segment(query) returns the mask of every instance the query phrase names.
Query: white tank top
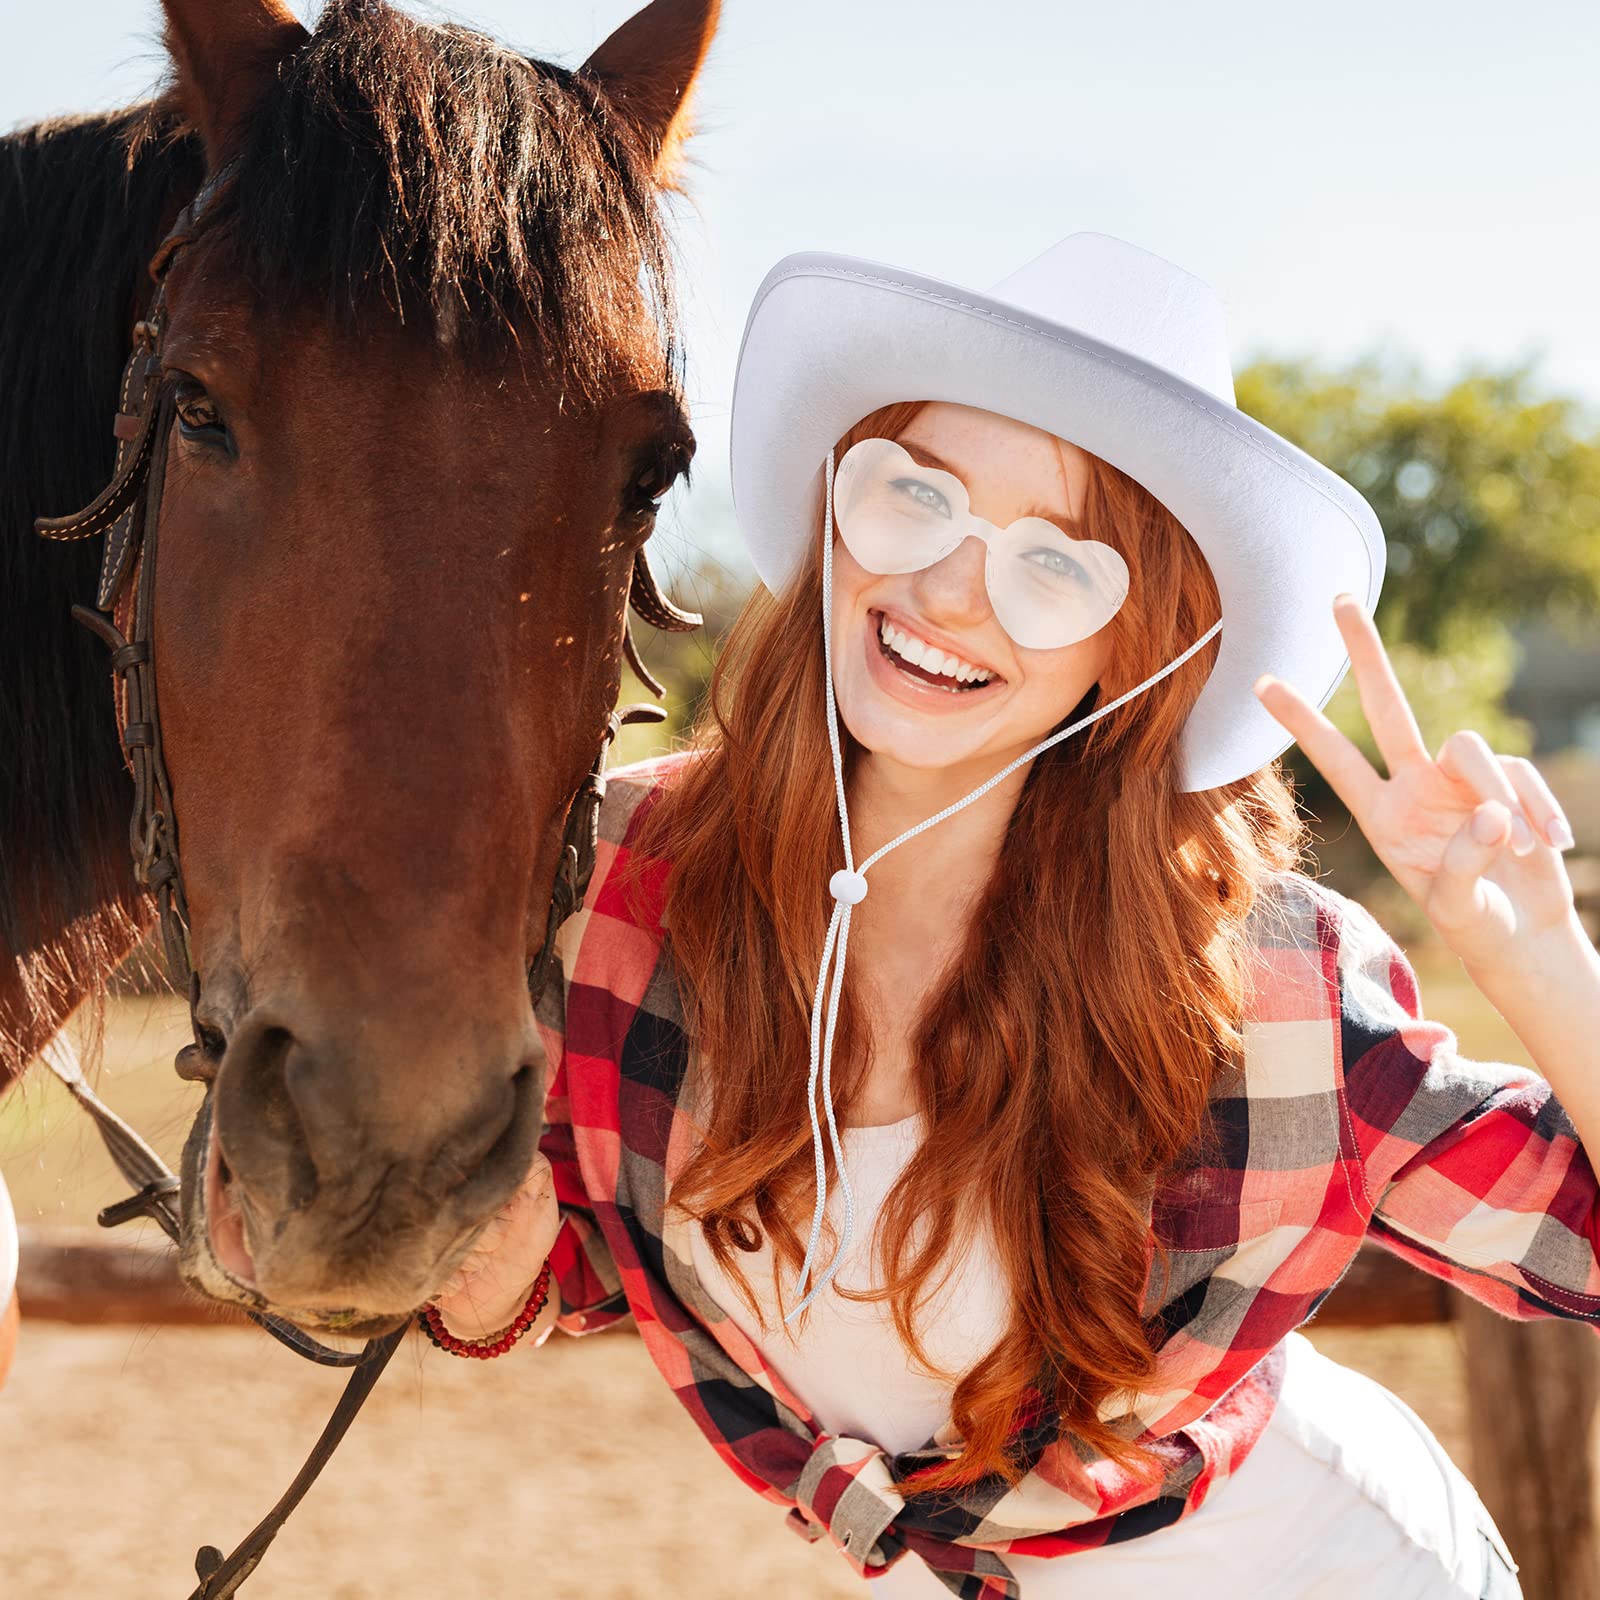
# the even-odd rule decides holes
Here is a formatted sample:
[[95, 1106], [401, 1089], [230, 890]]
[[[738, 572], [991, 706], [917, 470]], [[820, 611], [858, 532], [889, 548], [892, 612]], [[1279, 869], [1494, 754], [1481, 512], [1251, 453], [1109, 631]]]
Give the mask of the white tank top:
[[[1297, 1331], [1286, 1336], [1288, 1362], [1278, 1408], [1248, 1458], [1194, 1513], [1147, 1536], [1064, 1557], [1006, 1556], [1026, 1600], [1147, 1600], [1150, 1593], [1181, 1592], [1190, 1600], [1237, 1600], [1241, 1594], [1295, 1595], [1296, 1600], [1343, 1600], [1353, 1592], [1381, 1593], [1389, 1600], [1478, 1597], [1483, 1579], [1478, 1497], [1420, 1418], [1380, 1384], [1327, 1358]], [[952, 1385], [915, 1370], [893, 1327], [887, 1303], [856, 1305], [826, 1290], [813, 1301], [805, 1329], [783, 1328], [772, 1295], [770, 1245], [739, 1260], [771, 1329], [763, 1334], [695, 1226], [689, 1230], [695, 1271], [715, 1298], [827, 1431], [865, 1439], [891, 1453], [919, 1447], [948, 1421]], [[917, 1328], [935, 1362], [962, 1372], [994, 1345], [1009, 1319], [1008, 1287], [990, 1251], [974, 1247], [918, 1316]], [[891, 1124], [839, 1129], [858, 1222], [835, 1280], [853, 1289], [877, 1285], [871, 1273], [873, 1232], [881, 1202], [922, 1137], [921, 1113]], [[910, 1554], [869, 1584], [876, 1600], [937, 1600], [949, 1592], [920, 1559]], [[843, 1199], [836, 1184], [827, 1201], [828, 1221], [838, 1228]]]

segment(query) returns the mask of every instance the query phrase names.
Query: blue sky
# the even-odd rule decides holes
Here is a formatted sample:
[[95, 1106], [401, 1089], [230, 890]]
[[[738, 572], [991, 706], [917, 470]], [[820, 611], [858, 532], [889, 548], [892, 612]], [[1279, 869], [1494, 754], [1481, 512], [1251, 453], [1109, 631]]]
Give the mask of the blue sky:
[[[1343, 360], [1367, 351], [1419, 362], [1425, 381], [1443, 382], [1471, 363], [1536, 359], [1540, 387], [1575, 394], [1600, 415], [1600, 212], [1593, 187], [1600, 168], [1600, 9], [1589, 0], [1536, 0], [1511, 8], [1475, 0], [1348, 0], [1336, 9], [1236, 0], [1204, 7], [1172, 0], [1090, 7], [1042, 1], [728, 0], [702, 84], [691, 207], [675, 206], [697, 436], [696, 488], [673, 506], [659, 538], [673, 558], [691, 535], [731, 561], [739, 560], [726, 493], [727, 407], [746, 310], [761, 276], [787, 252], [832, 249], [985, 287], [1068, 232], [1095, 228], [1164, 255], [1213, 283], [1226, 306], [1234, 368], [1264, 354]], [[156, 0], [59, 0], [10, 14], [0, 70], [0, 125], [127, 102], [150, 90], [162, 68]], [[472, 23], [530, 53], [574, 65], [639, 6], [631, 0], [477, 0], [469, 5], [406, 8]]]

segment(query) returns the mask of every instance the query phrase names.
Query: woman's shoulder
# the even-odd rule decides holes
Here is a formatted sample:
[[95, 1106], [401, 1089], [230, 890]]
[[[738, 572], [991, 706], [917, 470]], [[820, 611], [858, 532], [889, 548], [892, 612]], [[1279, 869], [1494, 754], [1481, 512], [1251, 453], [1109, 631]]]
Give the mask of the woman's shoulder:
[[1405, 959], [1394, 938], [1365, 904], [1327, 883], [1295, 869], [1267, 873], [1247, 920], [1256, 947], [1288, 949], [1304, 953], [1334, 975]]
[[657, 855], [645, 856], [637, 847], [641, 824], [653, 799], [659, 796], [694, 757], [690, 751], [675, 751], [607, 769], [598, 820], [594, 865], [581, 907], [558, 928], [554, 954], [564, 982], [547, 986], [545, 1006], [550, 1024], [555, 1027], [555, 1006], [567, 997], [574, 981], [592, 996], [605, 991], [637, 997], [649, 982], [663, 939], [662, 915], [668, 863]]
[[1267, 874], [1247, 919], [1253, 965], [1250, 1016], [1257, 1023], [1321, 1023], [1337, 1020], [1348, 1034], [1357, 1023], [1381, 1034], [1415, 1016], [1418, 1005], [1414, 975], [1404, 951], [1371, 911], [1358, 900], [1303, 872], [1288, 869]]
[[1247, 917], [1247, 931], [1256, 949], [1296, 952], [1319, 962], [1330, 953], [1348, 955], [1351, 945], [1364, 947], [1376, 938], [1387, 938], [1370, 911], [1355, 899], [1295, 868], [1267, 871], [1258, 882], [1256, 895]]
[[643, 931], [659, 941], [666, 880], [672, 864], [658, 843], [643, 846], [643, 825], [652, 807], [700, 754], [692, 750], [677, 750], [608, 769], [598, 819], [595, 864], [584, 908], [596, 917]]
[[605, 790], [600, 809], [599, 830], [601, 839], [617, 847], [626, 847], [653, 801], [676, 780], [700, 754], [684, 748], [606, 769]]

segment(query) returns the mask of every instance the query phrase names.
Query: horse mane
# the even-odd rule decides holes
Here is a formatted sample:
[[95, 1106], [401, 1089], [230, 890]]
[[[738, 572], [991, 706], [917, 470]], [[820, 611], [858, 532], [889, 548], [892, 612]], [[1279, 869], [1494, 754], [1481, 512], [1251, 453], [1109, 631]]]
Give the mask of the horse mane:
[[0, 305], [0, 367], [7, 396], [0, 415], [0, 955], [24, 957], [103, 903], [130, 874], [106, 882], [103, 846], [125, 827], [133, 792], [118, 750], [106, 648], [69, 618], [71, 603], [92, 603], [100, 556], [99, 542], [49, 543], [34, 535], [34, 516], [75, 511], [94, 497], [112, 473], [115, 446], [110, 426], [133, 318], [145, 298], [144, 267], [164, 220], [199, 182], [203, 164], [198, 144], [165, 127], [148, 103], [118, 112], [54, 118], [0, 137]]
[[[233, 243], [233, 261], [265, 318], [304, 315], [355, 333], [394, 319], [465, 358], [501, 352], [527, 338], [578, 398], [599, 399], [620, 358], [658, 353], [661, 385], [681, 387], [682, 364], [670, 245], [650, 155], [598, 83], [577, 71], [527, 57], [463, 25], [427, 23], [370, 0], [329, 0], [308, 40], [283, 62], [244, 132], [237, 183], [225, 191], [214, 215]], [[661, 341], [656, 352], [631, 351], [638, 331], [624, 319], [635, 285], [645, 293]]]
[[[465, 359], [527, 347], [563, 380], [562, 402], [597, 398], [621, 361], [660, 358], [654, 378], [681, 394], [682, 356], [669, 241], [649, 152], [598, 84], [579, 72], [525, 57], [468, 27], [427, 24], [372, 0], [329, 0], [308, 40], [282, 63], [245, 131], [237, 177], [208, 214], [266, 321], [296, 317], [358, 334], [386, 322]], [[28, 976], [29, 1002], [42, 1015], [41, 993], [104, 952], [89, 913], [131, 887], [118, 850], [132, 795], [118, 747], [105, 647], [70, 620], [68, 606], [92, 601], [100, 544], [43, 542], [32, 531], [33, 517], [79, 510], [109, 479], [115, 454], [110, 424], [131, 327], [150, 287], [143, 270], [163, 227], [204, 176], [202, 144], [170, 77], [153, 98], [116, 112], [50, 119], [0, 137], [0, 363], [8, 399], [0, 418], [0, 959], [54, 947], [56, 972]], [[659, 345], [640, 352], [626, 292], [638, 286], [653, 317]], [[9, 1064], [0, 1037], [0, 1089]]]

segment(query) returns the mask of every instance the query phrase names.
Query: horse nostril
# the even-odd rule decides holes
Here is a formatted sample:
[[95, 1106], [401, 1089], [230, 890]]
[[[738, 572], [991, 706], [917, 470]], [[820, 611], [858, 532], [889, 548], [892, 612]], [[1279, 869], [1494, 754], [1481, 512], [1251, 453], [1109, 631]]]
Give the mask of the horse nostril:
[[215, 1116], [220, 1139], [231, 1153], [230, 1173], [256, 1195], [259, 1204], [281, 1214], [309, 1205], [318, 1188], [318, 1175], [292, 1085], [294, 1058], [302, 1053], [295, 1035], [283, 1026], [262, 1022], [245, 1022], [231, 1042], [223, 1070], [217, 1075]]
[[532, 1067], [526, 1064], [513, 1075], [511, 1081], [512, 1096], [505, 1122], [483, 1157], [483, 1163], [488, 1164], [505, 1158], [512, 1147], [516, 1144], [519, 1132], [518, 1111], [526, 1104], [526, 1098], [531, 1091]]

